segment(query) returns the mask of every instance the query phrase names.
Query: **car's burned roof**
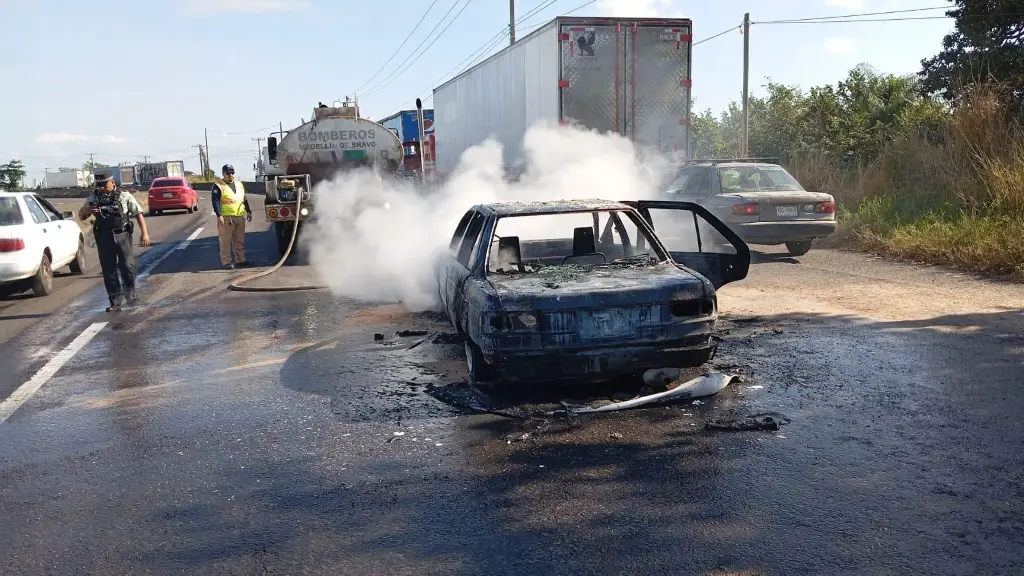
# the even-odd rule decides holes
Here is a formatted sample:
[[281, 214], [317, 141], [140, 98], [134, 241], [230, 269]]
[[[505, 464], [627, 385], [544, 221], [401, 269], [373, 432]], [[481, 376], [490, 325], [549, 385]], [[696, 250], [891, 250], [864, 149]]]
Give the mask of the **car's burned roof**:
[[492, 211], [500, 217], [507, 216], [515, 216], [535, 214], [553, 214], [592, 211], [607, 210], [632, 210], [629, 206], [620, 202], [597, 199], [580, 199], [576, 200], [564, 200], [496, 203], [481, 206]]

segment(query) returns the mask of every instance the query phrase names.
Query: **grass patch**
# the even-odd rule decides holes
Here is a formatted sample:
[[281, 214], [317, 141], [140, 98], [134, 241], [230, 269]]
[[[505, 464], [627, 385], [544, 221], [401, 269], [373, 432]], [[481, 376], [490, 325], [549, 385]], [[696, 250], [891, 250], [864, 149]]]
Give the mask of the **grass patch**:
[[956, 214], [933, 213], [910, 219], [901, 219], [893, 212], [878, 208], [878, 202], [865, 202], [859, 209], [849, 214], [843, 223], [846, 233], [841, 238], [842, 244], [877, 254], [911, 261], [932, 263], [980, 273], [1012, 276], [1019, 280], [1024, 280], [1024, 219], [1005, 215], [980, 215], [963, 212]]
[[886, 145], [872, 162], [852, 166], [818, 154], [792, 157], [788, 167], [806, 188], [831, 193], [839, 205], [840, 232], [830, 244], [854, 248], [903, 259], [950, 266], [971, 271], [1012, 276], [1024, 281], [1024, 131], [1005, 111], [999, 94], [983, 86], [976, 88], [937, 131], [912, 132]]

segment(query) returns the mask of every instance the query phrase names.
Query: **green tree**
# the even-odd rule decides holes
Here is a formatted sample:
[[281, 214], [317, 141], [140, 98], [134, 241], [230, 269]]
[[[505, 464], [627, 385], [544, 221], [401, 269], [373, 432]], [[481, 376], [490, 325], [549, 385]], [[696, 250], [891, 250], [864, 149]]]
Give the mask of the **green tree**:
[[83, 164], [81, 169], [88, 172], [92, 172], [99, 168], [105, 168], [110, 166], [103, 163], [87, 160]]
[[956, 7], [945, 13], [956, 21], [954, 31], [944, 37], [942, 52], [931, 58], [922, 60], [921, 89], [928, 94], [937, 94], [949, 102], [956, 102], [961, 95], [963, 88], [976, 82], [996, 82], [1007, 88], [1013, 111], [1019, 114], [1024, 110], [1024, 56], [1024, 0], [955, 0]]
[[0, 188], [10, 190], [14, 190], [21, 189], [26, 173], [24, 166], [18, 159], [12, 159], [11, 161], [0, 166]]

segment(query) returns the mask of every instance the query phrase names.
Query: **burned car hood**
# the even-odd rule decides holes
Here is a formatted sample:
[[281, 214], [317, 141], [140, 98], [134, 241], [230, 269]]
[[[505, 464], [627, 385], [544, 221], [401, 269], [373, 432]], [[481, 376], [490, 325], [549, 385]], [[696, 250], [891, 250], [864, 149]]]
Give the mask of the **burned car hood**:
[[505, 310], [525, 309], [532, 310], [549, 310], [579, 307], [626, 306], [645, 303], [666, 302], [674, 299], [703, 298], [710, 295], [705, 292], [705, 282], [699, 277], [668, 262], [655, 265], [628, 267], [596, 267], [592, 268], [572, 266], [556, 267], [531, 274], [489, 275], [488, 279], [494, 288], [501, 308]]

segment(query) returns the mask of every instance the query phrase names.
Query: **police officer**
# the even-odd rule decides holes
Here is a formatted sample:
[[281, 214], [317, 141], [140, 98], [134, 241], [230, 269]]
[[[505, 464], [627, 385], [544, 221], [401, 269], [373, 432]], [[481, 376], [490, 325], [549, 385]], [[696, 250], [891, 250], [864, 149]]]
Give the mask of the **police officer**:
[[[245, 259], [244, 245], [245, 225], [252, 220], [252, 213], [247, 201], [244, 185], [235, 178], [235, 170], [229, 163], [222, 166], [222, 178], [217, 180], [211, 191], [212, 206], [218, 222], [220, 258], [223, 268], [248, 267], [251, 263]], [[234, 255], [235, 264], [232, 264], [232, 251]]]
[[110, 303], [107, 312], [120, 311], [123, 300], [127, 299], [130, 306], [138, 301], [136, 286], [136, 258], [132, 242], [134, 225], [132, 218], [136, 220], [141, 231], [140, 246], [149, 246], [150, 239], [142, 208], [134, 197], [116, 186], [111, 175], [95, 174], [95, 188], [79, 211], [79, 217], [83, 222], [90, 217], [95, 217], [93, 229], [105, 286]]

